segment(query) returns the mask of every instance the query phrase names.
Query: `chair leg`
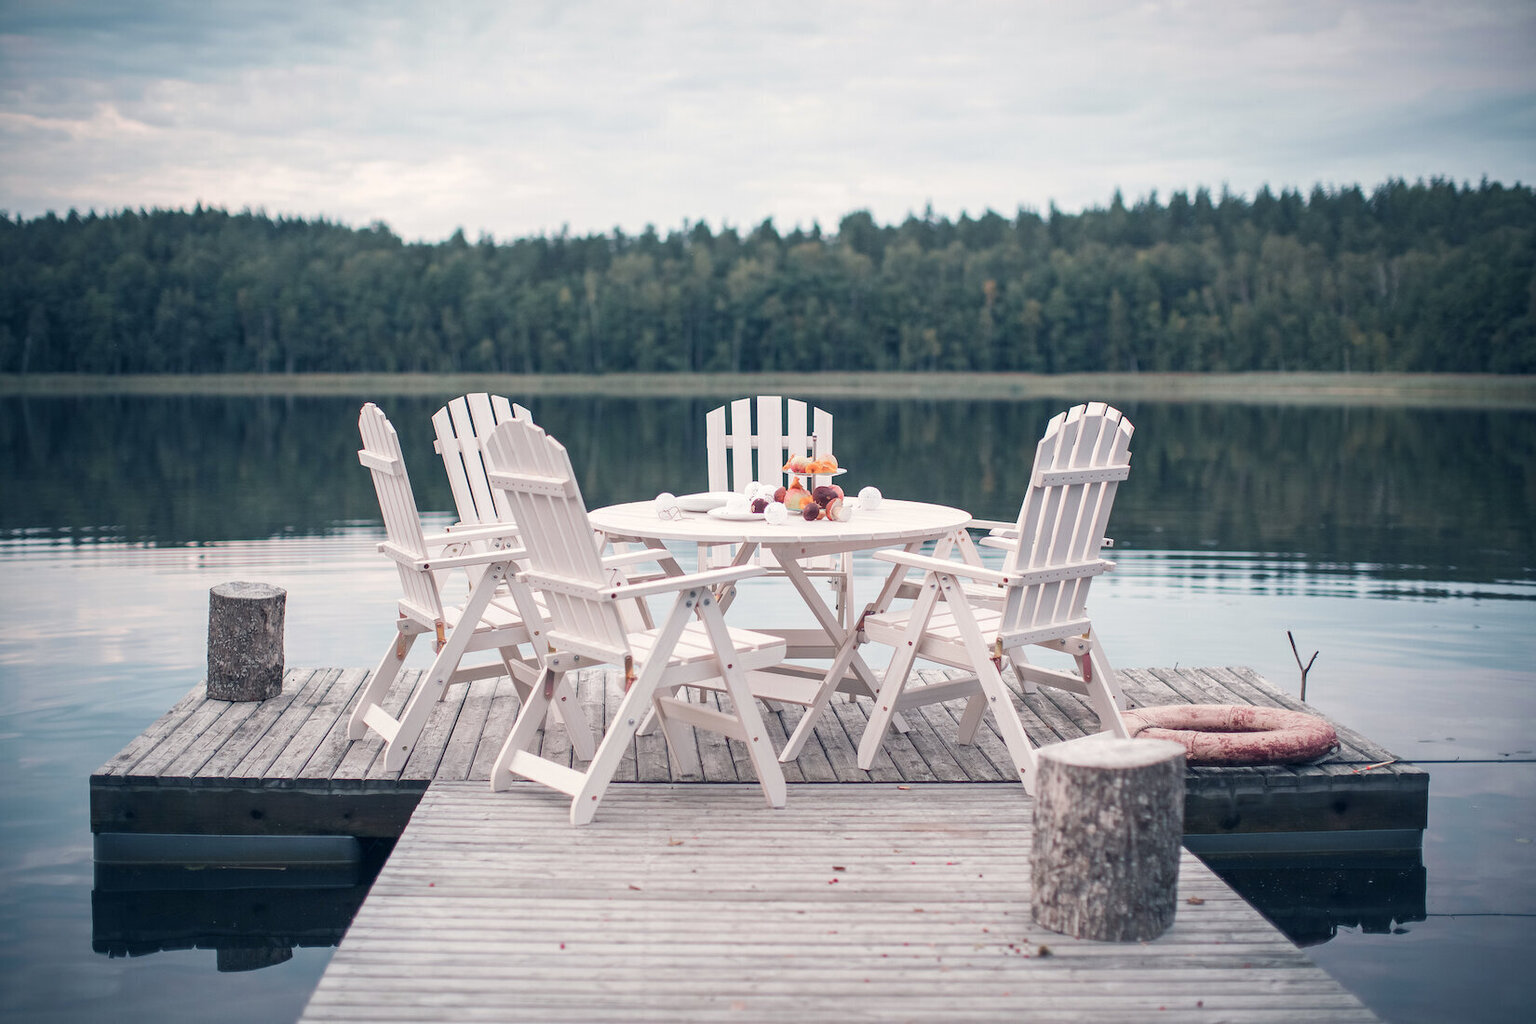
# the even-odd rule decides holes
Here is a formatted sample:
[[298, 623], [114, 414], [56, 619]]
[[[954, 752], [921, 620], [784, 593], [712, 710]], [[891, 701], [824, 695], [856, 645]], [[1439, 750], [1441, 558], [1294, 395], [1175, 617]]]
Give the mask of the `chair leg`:
[[1102, 728], [1122, 738], [1130, 736], [1128, 730], [1119, 713], [1125, 708], [1127, 701], [1117, 684], [1117, 679], [1095, 632], [1090, 628], [1089, 637], [1091, 648], [1089, 658], [1094, 677], [1088, 684], [1088, 694], [1098, 716]]
[[[566, 732], [576, 757], [582, 760], [590, 760], [596, 748], [596, 740], [582, 710], [573, 685], [566, 674], [561, 674], [556, 685], [555, 695], [551, 705], [551, 718], [559, 721]], [[497, 652], [518, 694], [520, 702], [527, 703], [533, 685], [522, 677], [528, 669], [527, 664], [510, 656], [505, 648]]]
[[[693, 730], [671, 718], [660, 701], [654, 701], [636, 733], [641, 735], [659, 723], [663, 731], [663, 735], [679, 775], [702, 776], [702, 767]], [[679, 687], [683, 691], [683, 699], [687, 699], [687, 687]]]
[[575, 687], [567, 674], [562, 674], [556, 685], [553, 706], [569, 738], [574, 755], [580, 760], [592, 760], [598, 743], [581, 707]]
[[681, 592], [656, 636], [647, 660], [622, 700], [585, 773], [585, 777], [571, 804], [570, 819], [573, 825], [582, 825], [590, 822], [618, 764], [632, 741], [664, 673], [672, 652], [705, 589], [698, 588]]
[[606, 731], [585, 773], [585, 779], [573, 798], [570, 810], [570, 819], [573, 826], [590, 823], [618, 765], [633, 740], [640, 721], [655, 689], [659, 671], [642, 670], [640, 675], [619, 704], [613, 722]]
[[924, 577], [921, 591], [910, 612], [906, 641], [895, 649], [871, 711], [869, 721], [859, 742], [857, 764], [866, 771], [871, 767], [897, 711], [897, 704], [904, 691], [912, 670], [918, 648], [940, 594], [938, 579], [933, 573]]
[[1026, 791], [1033, 795], [1036, 763], [1035, 752], [1013, 702], [1012, 696], [990, 659], [986, 658], [984, 667], [978, 669], [978, 678], [995, 721]]
[[737, 658], [721, 613], [713, 599], [706, 593], [701, 604], [700, 615], [720, 663], [724, 684], [734, 706], [736, 716], [743, 726], [745, 746], [769, 806], [779, 808], [785, 805], [787, 794], [786, 783], [770, 742], [755, 699], [751, 693], [744, 673], [736, 662]]
[[838, 685], [847, 670], [858, 647], [858, 637], [851, 631], [846, 636], [837, 656], [810, 704], [805, 707], [800, 721], [779, 756], [780, 763], [787, 763], [798, 758], [805, 744], [813, 732], [815, 723], [836, 694]]
[[[1013, 696], [1006, 686], [974, 616], [974, 612], [958, 580], [949, 574], [938, 574], [946, 597], [953, 596], [949, 603], [957, 627], [987, 704], [1027, 792], [1033, 793], [1035, 753], [1013, 702]], [[1012, 655], [1015, 651], [1005, 651], [1004, 655]], [[972, 712], [968, 706], [967, 717]]]
[[968, 745], [972, 743], [978, 729], [984, 718], [988, 703], [984, 692], [978, 692], [968, 699], [960, 721], [957, 736], [958, 743], [962, 745]]
[[482, 616], [500, 582], [507, 575], [505, 564], [495, 563], [490, 565], [476, 582], [468, 600], [461, 611], [456, 625], [447, 637], [422, 683], [411, 697], [399, 720], [399, 730], [385, 752], [385, 771], [397, 771], [404, 767], [430, 715], [433, 706], [443, 695], [481, 621]]
[[523, 751], [531, 751], [539, 730], [543, 725], [550, 708], [551, 698], [545, 696], [546, 688], [565, 675], [547, 667], [539, 681], [532, 686], [524, 699], [513, 728], [504, 743], [493, 766], [491, 777], [491, 787], [493, 791], [503, 791], [512, 783], [510, 765], [516, 753]]
[[[382, 704], [386, 697], [419, 633], [415, 630], [400, 629], [396, 638], [391, 640], [358, 700], [348, 723], [348, 740], [364, 739], [369, 731], [364, 717], [372, 706]], [[402, 621], [401, 626], [410, 625]]]

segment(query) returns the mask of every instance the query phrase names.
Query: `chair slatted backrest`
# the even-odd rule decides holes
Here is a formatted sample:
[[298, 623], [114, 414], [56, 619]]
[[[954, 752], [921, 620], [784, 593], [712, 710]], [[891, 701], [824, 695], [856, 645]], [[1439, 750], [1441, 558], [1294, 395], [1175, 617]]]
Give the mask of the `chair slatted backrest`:
[[[360, 461], [371, 473], [385, 526], [388, 544], [396, 554], [409, 559], [425, 559], [428, 554], [417, 508], [396, 431], [382, 410], [371, 402], [362, 407], [358, 427], [364, 445], [358, 454]], [[437, 582], [429, 570], [418, 570], [396, 558], [403, 595], [403, 602], [428, 621], [442, 621], [443, 611]]]
[[804, 401], [766, 395], [739, 399], [710, 411], [706, 416], [708, 473], [708, 490], [713, 491], [739, 491], [749, 482], [758, 481], [769, 484], [787, 483], [783, 467], [791, 455], [818, 456], [833, 452], [833, 416], [820, 408], [809, 409]]
[[1093, 576], [1109, 565], [1099, 556], [1119, 482], [1128, 478], [1132, 425], [1119, 411], [1100, 402], [1077, 406], [1053, 418], [1037, 446], [1031, 482], [1017, 521], [1019, 545], [1005, 560], [1005, 571], [1018, 574], [1065, 569], [1061, 578], [1012, 587], [1005, 601], [1002, 626], [1006, 631], [1058, 629], [1060, 637], [1079, 632], [1086, 617], [1086, 602]]
[[460, 522], [465, 525], [481, 525], [513, 521], [507, 501], [489, 484], [484, 457], [484, 443], [497, 424], [514, 418], [531, 420], [531, 413], [524, 407], [510, 403], [504, 396], [473, 393], [453, 399], [432, 417], [436, 435], [435, 448], [444, 461]]
[[589, 656], [605, 662], [621, 662], [629, 650], [626, 631], [616, 603], [589, 596], [592, 589], [610, 585], [610, 578], [602, 564], [580, 491], [566, 448], [529, 420], [513, 419], [499, 424], [488, 438], [485, 449], [490, 482], [508, 501], [524, 547], [527, 581], [542, 592], [546, 601], [547, 639], [553, 648]]

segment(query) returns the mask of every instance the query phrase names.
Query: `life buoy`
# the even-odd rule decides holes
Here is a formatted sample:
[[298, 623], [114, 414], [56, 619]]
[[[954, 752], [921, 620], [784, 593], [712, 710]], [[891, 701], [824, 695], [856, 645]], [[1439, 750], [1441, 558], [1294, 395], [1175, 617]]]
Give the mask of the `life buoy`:
[[1243, 705], [1194, 704], [1156, 706], [1129, 710], [1121, 713], [1131, 736], [1172, 740], [1186, 747], [1189, 764], [1210, 765], [1269, 765], [1314, 761], [1338, 748], [1336, 730], [1325, 720], [1312, 714], [1280, 708]]

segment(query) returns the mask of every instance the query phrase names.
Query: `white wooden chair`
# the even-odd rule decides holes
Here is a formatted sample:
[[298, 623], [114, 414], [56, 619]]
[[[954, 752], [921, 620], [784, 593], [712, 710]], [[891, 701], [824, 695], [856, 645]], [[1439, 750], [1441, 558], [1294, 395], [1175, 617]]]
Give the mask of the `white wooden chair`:
[[455, 398], [432, 416], [435, 433], [434, 448], [444, 461], [461, 528], [497, 523], [508, 524], [513, 522], [510, 510], [489, 484], [483, 453], [485, 440], [497, 424], [513, 418], [532, 420], [530, 411], [499, 395], [472, 393]]
[[[833, 454], [833, 415], [819, 408], [811, 408], [799, 400], [766, 395], [739, 399], [710, 411], [706, 416], [707, 468], [709, 492], [739, 491], [753, 481], [775, 486], [788, 484], [791, 474], [782, 469], [793, 455], [816, 457]], [[852, 612], [851, 557], [847, 553], [808, 560], [804, 565], [808, 575], [827, 578], [835, 592], [835, 608], [843, 628], [850, 626]], [[731, 564], [737, 553], [732, 545], [718, 545], [700, 550], [700, 566], [718, 567]], [[783, 575], [770, 553], [759, 549], [753, 561], [775, 575]]]
[[[786, 793], [784, 780], [745, 674], [778, 663], [785, 654], [784, 640], [763, 634], [726, 627], [714, 590], [762, 573], [758, 567], [742, 566], [639, 582], [613, 582], [590, 540], [592, 530], [566, 449], [533, 423], [514, 419], [495, 428], [486, 449], [492, 485], [505, 493], [520, 527], [526, 554], [520, 579], [541, 592], [547, 610], [546, 635], [551, 648], [543, 667], [542, 680], [523, 707], [492, 771], [492, 789], [502, 790], [520, 775], [572, 796], [571, 823], [578, 825], [590, 822], [618, 764], [649, 711], [654, 710], [677, 766], [684, 772], [699, 772], [698, 751], [687, 725], [717, 731], [744, 743], [770, 807], [782, 807]], [[626, 692], [589, 765], [583, 771], [537, 756], [531, 748], [553, 697], [571, 670], [604, 664], [623, 667]], [[659, 627], [638, 632], [628, 627], [619, 612], [620, 601], [670, 593], [677, 596]], [[730, 714], [677, 698], [680, 687], [718, 679], [731, 700]]]
[[[499, 395], [472, 393], [454, 399], [434, 413], [435, 449], [443, 459], [459, 519], [448, 531], [449, 535], [468, 538], [475, 528], [496, 524], [515, 531], [515, 521], [507, 498], [490, 485], [484, 453], [485, 443], [495, 426], [512, 418], [532, 422], [530, 410]], [[605, 559], [606, 566], [630, 573], [633, 563], [660, 561], [667, 572], [680, 573], [670, 553], [616, 545], [614, 554]], [[647, 604], [643, 600], [625, 604], [623, 613], [637, 628], [653, 626]], [[484, 541], [465, 542], [461, 550], [484, 549]], [[633, 578], [646, 578], [641, 573]]]
[[[363, 444], [358, 459], [371, 471], [388, 539], [378, 546], [396, 564], [403, 593], [398, 605], [396, 631], [362, 693], [349, 721], [349, 739], [363, 739], [371, 728], [386, 741], [385, 768], [393, 772], [403, 767], [414, 749], [435, 702], [443, 697], [449, 683], [508, 674], [524, 699], [538, 673], [544, 644], [533, 636], [527, 623], [540, 623], [540, 612], [529, 591], [515, 581], [516, 535], [497, 525], [431, 537], [423, 532], [396, 430], [378, 407], [370, 402], [363, 407], [358, 421]], [[382, 706], [417, 638], [430, 633], [435, 640], [435, 659], [397, 718]], [[573, 750], [588, 758], [596, 747], [594, 738], [568, 684], [558, 695], [556, 714], [565, 719]], [[469, 572], [468, 598], [461, 606], [445, 602], [442, 589], [446, 576], [457, 569]], [[467, 653], [495, 650], [499, 662], [465, 667], [460, 662]], [[463, 553], [467, 542], [484, 546], [483, 550]], [[530, 648], [527, 656], [520, 654], [523, 644]]]
[[[1044, 684], [1088, 696], [1103, 729], [1123, 738], [1128, 734], [1119, 712], [1123, 703], [1112, 669], [1088, 615], [1086, 602], [1092, 578], [1114, 566], [1099, 556], [1118, 483], [1128, 477], [1131, 424], [1117, 410], [1097, 402], [1073, 408], [1053, 418], [1037, 447], [1031, 482], [1014, 529], [981, 542], [1008, 549], [1000, 572], [973, 563], [895, 551], [877, 551], [873, 557], [896, 564], [898, 573], [917, 569], [923, 574], [912, 604], [895, 612], [882, 605], [863, 617], [864, 637], [895, 650], [859, 746], [859, 766], [869, 768], [897, 711], [966, 696], [958, 740], [968, 744], [989, 709], [1026, 788], [1032, 792], [1035, 754], [1002, 676], [1004, 658], [1029, 692]], [[972, 675], [924, 685], [912, 677], [913, 662], [917, 658], [969, 670]], [[1076, 660], [1078, 672], [1050, 669], [1029, 663], [1024, 650], [1031, 646], [1063, 653]], [[898, 593], [894, 572], [881, 597]]]

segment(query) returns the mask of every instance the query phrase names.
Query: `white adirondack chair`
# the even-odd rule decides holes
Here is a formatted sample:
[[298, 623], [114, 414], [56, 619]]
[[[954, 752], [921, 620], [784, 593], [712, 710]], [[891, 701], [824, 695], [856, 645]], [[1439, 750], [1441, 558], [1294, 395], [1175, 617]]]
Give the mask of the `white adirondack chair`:
[[[833, 416], [800, 400], [767, 395], [740, 399], [714, 409], [706, 415], [707, 464], [708, 489], [713, 492], [737, 491], [754, 481], [776, 486], [787, 484], [791, 475], [782, 469], [792, 455], [817, 456], [836, 453], [833, 448]], [[842, 554], [808, 560], [804, 565], [808, 575], [827, 578], [836, 592], [835, 606], [841, 623], [847, 629], [852, 613], [851, 556]], [[737, 552], [732, 545], [717, 545], [700, 551], [700, 564], [713, 567], [732, 564]], [[759, 549], [753, 561], [775, 575], [782, 575], [771, 554]]]
[[[1131, 425], [1120, 412], [1099, 402], [1075, 407], [1053, 418], [1037, 447], [1031, 483], [1012, 531], [982, 541], [1009, 549], [1000, 572], [973, 563], [895, 551], [880, 551], [874, 557], [923, 574], [912, 604], [897, 611], [878, 606], [862, 620], [866, 639], [891, 646], [894, 652], [859, 747], [859, 766], [869, 768], [896, 713], [902, 709], [962, 697], [968, 698], [959, 729], [959, 742], [970, 743], [986, 712], [990, 709], [1025, 787], [1032, 792], [1036, 756], [1002, 676], [1004, 658], [1029, 692], [1044, 684], [1088, 696], [1103, 729], [1123, 738], [1128, 734], [1119, 712], [1123, 703], [1113, 671], [1087, 613], [1086, 602], [1092, 578], [1114, 566], [1099, 556], [1118, 483], [1128, 477]], [[971, 671], [972, 675], [926, 685], [912, 677], [913, 661], [917, 658]], [[1077, 660], [1078, 672], [1050, 669], [1030, 663], [1024, 652], [1029, 646], [1061, 652]], [[899, 590], [889, 582], [884, 594]]]
[[[533, 423], [515, 420], [497, 426], [486, 448], [491, 484], [505, 493], [520, 527], [526, 554], [520, 579], [539, 591], [545, 602], [549, 652], [543, 667], [542, 680], [523, 707], [492, 771], [492, 789], [502, 790], [519, 775], [570, 795], [572, 824], [590, 822], [618, 764], [648, 712], [654, 709], [678, 767], [685, 772], [699, 771], [698, 753], [687, 726], [707, 728], [743, 742], [771, 807], [782, 807], [786, 793], [784, 780], [746, 679], [746, 672], [774, 665], [785, 656], [784, 640], [763, 634], [726, 627], [714, 590], [763, 572], [758, 567], [742, 566], [639, 582], [613, 582], [590, 541], [592, 530], [566, 449]], [[530, 748], [551, 701], [569, 671], [602, 664], [623, 666], [626, 692], [588, 767], [581, 771], [536, 755]], [[634, 631], [619, 614], [620, 601], [670, 593], [677, 596], [659, 628]], [[719, 678], [733, 708], [728, 714], [675, 697], [681, 687]]]
[[496, 523], [509, 524], [513, 522], [510, 510], [489, 484], [483, 453], [485, 440], [497, 424], [513, 418], [532, 420], [530, 411], [499, 395], [472, 393], [455, 398], [432, 416], [436, 436], [434, 447], [443, 460], [454, 498], [461, 528]]
[[[443, 460], [460, 520], [447, 531], [453, 537], [468, 537], [465, 530], [495, 524], [515, 530], [515, 520], [506, 497], [490, 485], [484, 453], [485, 443], [495, 426], [513, 418], [533, 422], [530, 410], [499, 395], [471, 393], [452, 400], [434, 414], [435, 448]], [[616, 544], [615, 553], [604, 560], [607, 567], [626, 572], [635, 562], [661, 562], [669, 572], [680, 573], [671, 554], [663, 550], [645, 551]], [[643, 600], [626, 603], [623, 613], [636, 627], [651, 627], [650, 610]], [[485, 547], [483, 542], [465, 544], [463, 550]], [[633, 578], [645, 578], [643, 573]]]
[[[428, 719], [434, 702], [441, 699], [450, 683], [508, 674], [523, 698], [537, 676], [544, 645], [531, 634], [529, 622], [540, 628], [541, 614], [529, 590], [515, 581], [516, 537], [504, 526], [495, 525], [448, 535], [427, 536], [423, 531], [396, 431], [380, 408], [370, 402], [363, 407], [358, 421], [363, 443], [358, 459], [371, 471], [388, 537], [378, 548], [396, 564], [403, 593], [399, 603], [396, 631], [362, 693], [349, 721], [349, 739], [363, 739], [371, 728], [386, 741], [385, 768], [394, 772], [405, 765]], [[434, 636], [437, 655], [397, 718], [382, 706], [416, 639], [425, 633]], [[558, 695], [555, 714], [565, 719], [573, 751], [590, 758], [596, 742], [568, 684]], [[442, 587], [445, 576], [458, 569], [469, 572], [468, 598], [461, 606], [445, 602]], [[461, 666], [466, 653], [495, 650], [499, 660], [488, 665]], [[484, 551], [463, 553], [466, 543], [484, 544]], [[520, 654], [523, 644], [530, 648], [527, 656]], [[437, 555], [445, 548], [458, 553]]]

